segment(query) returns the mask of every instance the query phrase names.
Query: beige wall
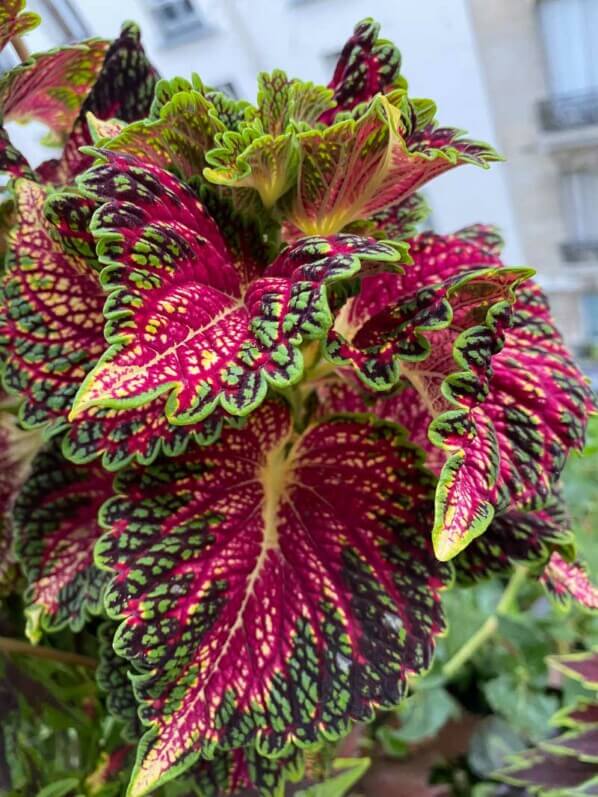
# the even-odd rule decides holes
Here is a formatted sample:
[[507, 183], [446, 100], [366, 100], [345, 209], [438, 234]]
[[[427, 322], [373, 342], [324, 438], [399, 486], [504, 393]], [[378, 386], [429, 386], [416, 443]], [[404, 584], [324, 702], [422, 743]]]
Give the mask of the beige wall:
[[547, 133], [541, 129], [537, 110], [538, 102], [548, 97], [544, 56], [535, 0], [468, 0], [480, 58], [500, 146], [507, 159], [507, 180], [518, 222], [518, 231], [527, 264], [537, 270], [539, 279], [551, 297], [553, 312], [567, 341], [574, 346], [586, 341], [581, 300], [584, 291], [598, 292], [598, 265], [594, 263], [575, 265], [562, 261], [559, 244], [567, 240], [562, 203], [560, 173], [598, 163], [598, 135], [596, 129], [580, 128], [557, 133]]

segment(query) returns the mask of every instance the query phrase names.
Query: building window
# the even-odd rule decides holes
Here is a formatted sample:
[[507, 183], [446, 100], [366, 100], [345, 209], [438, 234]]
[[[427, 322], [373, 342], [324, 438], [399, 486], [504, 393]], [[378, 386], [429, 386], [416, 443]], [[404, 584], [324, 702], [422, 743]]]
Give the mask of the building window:
[[57, 30], [58, 37], [62, 43], [77, 41], [88, 38], [91, 34], [90, 30], [81, 15], [75, 4], [69, 0], [42, 0], [42, 8], [40, 9], [43, 19], [49, 19], [53, 24]]
[[586, 332], [585, 337], [588, 343], [598, 344], [598, 293], [590, 293], [582, 296], [582, 307], [584, 326]]
[[598, 89], [598, 0], [540, 0], [539, 11], [551, 93], [555, 95], [582, 93]]
[[216, 84], [213, 88], [218, 91], [226, 95], [232, 99], [238, 99], [239, 95], [233, 82], [231, 81], [227, 81], [222, 83]]
[[595, 258], [598, 254], [598, 170], [592, 170], [588, 170], [572, 172], [563, 176], [563, 201], [567, 234], [567, 241], [563, 247], [563, 252], [567, 260], [586, 260], [590, 258]]
[[189, 39], [196, 38], [198, 33], [206, 32], [207, 28], [203, 18], [192, 0], [147, 0], [151, 11], [166, 43], [178, 42]]

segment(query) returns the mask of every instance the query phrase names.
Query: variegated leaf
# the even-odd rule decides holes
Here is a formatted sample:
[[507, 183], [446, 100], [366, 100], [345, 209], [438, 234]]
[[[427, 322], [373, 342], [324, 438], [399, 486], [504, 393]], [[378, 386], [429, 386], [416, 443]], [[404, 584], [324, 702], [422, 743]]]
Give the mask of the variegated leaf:
[[262, 73], [259, 77], [258, 106], [254, 114], [247, 114], [247, 121], [239, 125], [238, 131], [226, 131], [216, 137], [217, 146], [208, 152], [206, 158], [211, 167], [204, 169], [204, 176], [213, 183], [229, 187], [252, 189], [258, 193], [264, 206], [269, 209], [296, 182], [298, 162], [298, 147], [296, 130], [312, 128], [320, 115], [333, 106], [331, 89], [289, 78], [282, 70], [275, 70], [272, 74]]
[[490, 147], [463, 139], [454, 130], [452, 138], [431, 140], [429, 146], [411, 140], [405, 118], [410, 109], [404, 90], [397, 90], [386, 96], [377, 96], [363, 115], [338, 122], [327, 128], [299, 133], [299, 168], [296, 185], [279, 204], [286, 221], [306, 234], [332, 235], [355, 221], [368, 218], [373, 214], [406, 199], [428, 181], [448, 170], [467, 162], [486, 167], [499, 157]]
[[28, 179], [36, 179], [36, 176], [24, 155], [13, 145], [4, 127], [0, 125], [0, 173], [5, 173], [12, 177], [24, 177]]
[[561, 555], [552, 551], [565, 550], [570, 556], [574, 550], [574, 537], [571, 531], [569, 518], [559, 497], [554, 495], [545, 508], [533, 512], [529, 512], [513, 509], [496, 516], [484, 534], [471, 542], [469, 546], [455, 558], [454, 563], [458, 583], [469, 584], [498, 575], [506, 575], [516, 563], [524, 563], [537, 568], [546, 564], [551, 557], [557, 556], [563, 561]]
[[0, 9], [0, 51], [16, 36], [22, 36], [38, 26], [41, 20], [38, 14], [29, 11], [25, 11], [26, 0], [4, 0]]
[[23, 121], [34, 119], [44, 123], [57, 134], [68, 134], [77, 118], [81, 106], [100, 72], [109, 43], [99, 39], [92, 39], [79, 44], [66, 46], [35, 55], [27, 62], [14, 68], [0, 77], [0, 105], [4, 121]]
[[150, 109], [157, 80], [157, 73], [148, 60], [141, 44], [139, 29], [132, 23], [125, 23], [119, 36], [108, 48], [99, 75], [82, 103], [77, 117], [67, 139], [60, 159], [46, 161], [37, 168], [43, 181], [58, 184], [64, 184], [93, 164], [93, 158], [80, 152], [79, 147], [93, 144], [87, 117], [90, 112], [100, 119], [109, 119], [116, 117], [124, 122], [132, 122], [146, 116]]
[[598, 587], [593, 584], [584, 564], [578, 561], [571, 562], [566, 560], [559, 552], [555, 550], [541, 576], [541, 580], [551, 596], [561, 603], [567, 604], [572, 600], [579, 605], [589, 610], [598, 610]]
[[598, 651], [582, 651], [584, 652], [573, 653], [560, 656], [554, 656], [549, 659], [550, 665], [564, 674], [568, 677], [580, 681], [585, 689], [594, 690], [598, 690]]
[[81, 629], [89, 614], [101, 612], [103, 592], [108, 574], [97, 569], [93, 561], [93, 550], [100, 533], [97, 517], [99, 508], [112, 494], [112, 477], [99, 467], [77, 467], [69, 463], [61, 456], [58, 444], [54, 443], [51, 447], [39, 453], [33, 462], [30, 475], [20, 491], [14, 506], [13, 515], [17, 556], [29, 583], [26, 595], [27, 635], [37, 642], [44, 632], [56, 631], [66, 626], [76, 631]]
[[289, 79], [284, 71], [277, 69], [270, 74], [262, 72], [258, 77], [258, 97], [256, 117], [260, 122], [264, 132], [274, 136], [282, 134], [291, 126], [297, 129], [314, 126], [322, 114], [333, 107], [333, 92], [331, 88], [295, 79]]
[[247, 747], [223, 752], [217, 752], [212, 760], [202, 761], [193, 767], [190, 773], [202, 797], [238, 797], [242, 794], [255, 794], [261, 797], [282, 797], [285, 793], [285, 784], [295, 783], [301, 779], [304, 769], [303, 752], [294, 747], [289, 754], [277, 759], [268, 758], [258, 754], [254, 748]]
[[412, 194], [407, 199], [389, 206], [372, 215], [371, 219], [377, 229], [385, 238], [393, 240], [402, 240], [413, 237], [416, 233], [418, 226], [430, 215], [430, 209], [425, 200], [420, 194]]
[[105, 695], [107, 711], [122, 724], [122, 735], [125, 740], [135, 744], [143, 733], [141, 722], [138, 717], [138, 708], [129, 674], [130, 667], [127, 661], [115, 653], [113, 645], [113, 640], [117, 626], [114, 622], [107, 621], [102, 623], [98, 631], [99, 647], [99, 661], [96, 673], [97, 682], [100, 689]]
[[192, 85], [176, 82], [176, 90], [170, 86], [174, 81], [161, 80], [157, 88], [157, 95], [163, 98], [163, 103], [155, 107], [153, 116], [128, 125], [112, 139], [104, 143], [106, 149], [135, 157], [149, 164], [174, 171], [186, 179], [202, 174], [206, 152], [213, 147], [216, 134], [224, 131], [225, 127], [214, 106], [207, 97], [203, 84], [195, 79]]
[[261, 277], [243, 290], [239, 274], [214, 222], [187, 186], [160, 168], [140, 164], [131, 157], [105, 153], [108, 162], [87, 172], [80, 182], [84, 191], [98, 201], [107, 201], [95, 215], [92, 227], [98, 239], [98, 254], [106, 265], [101, 278], [110, 293], [106, 306], [108, 350], [83, 383], [73, 406], [71, 420], [92, 406], [126, 409], [142, 406], [163, 395], [166, 399], [165, 413], [170, 423], [185, 425], [201, 421], [219, 406], [232, 415], [246, 415], [264, 400], [269, 386], [284, 388], [296, 382], [302, 374], [303, 360], [300, 350], [303, 341], [324, 338], [333, 321], [328, 302], [328, 286], [354, 280], [365, 265], [365, 273], [392, 266], [405, 257], [405, 247], [352, 236], [306, 240], [283, 252]]
[[90, 407], [82, 411], [70, 424], [63, 442], [63, 452], [70, 461], [79, 464], [87, 464], [101, 456], [102, 466], [111, 472], [126, 466], [134, 460], [143, 464], [151, 464], [158, 455], [175, 456], [184, 453], [190, 443], [205, 446], [217, 440], [221, 433], [224, 413], [218, 409], [213, 412], [205, 420], [183, 426], [170, 423], [165, 414], [165, 398], [161, 397], [141, 406], [130, 408]]
[[111, 616], [124, 619], [115, 638], [115, 649], [143, 673], [134, 679], [143, 719], [148, 725], [130, 795], [142, 795], [194, 763], [200, 755], [210, 759], [218, 750], [257, 744], [258, 754], [283, 757], [292, 743], [303, 747], [323, 738], [334, 739], [348, 731], [350, 719], [370, 719], [375, 706], [394, 706], [403, 694], [406, 675], [428, 666], [435, 636], [443, 627], [438, 591], [450, 578], [450, 570], [435, 559], [428, 540], [433, 482], [395, 425], [346, 416], [314, 425], [296, 440], [285, 405], [270, 401], [250, 416], [243, 430], [225, 429], [219, 443], [143, 469], [133, 468], [117, 478], [118, 497], [105, 504], [101, 520], [109, 530], [97, 546], [97, 562], [115, 573], [105, 602]]
[[500, 780], [527, 790], [532, 794], [541, 794], [545, 793], [570, 797], [585, 794], [591, 795], [592, 791], [583, 791], [581, 787], [598, 776], [598, 766], [593, 763], [579, 761], [574, 758], [568, 758], [542, 750], [535, 749], [517, 757], [512, 765], [501, 770], [497, 773]]
[[271, 208], [280, 197], [296, 182], [299, 157], [297, 137], [293, 130], [274, 136], [265, 132], [259, 120], [246, 123], [238, 132], [230, 131], [223, 133], [219, 145], [207, 153], [206, 159], [210, 166], [205, 168], [203, 173], [207, 180], [215, 184], [234, 188], [251, 189], [257, 192], [265, 208]]
[[[49, 424], [52, 432], [62, 429], [70, 406], [82, 380], [105, 348], [102, 332], [103, 322], [102, 307], [104, 299], [97, 275], [86, 261], [63, 248], [63, 242], [70, 230], [66, 224], [55, 236], [52, 225], [44, 216], [45, 188], [30, 181], [22, 180], [15, 185], [17, 212], [16, 225], [10, 234], [11, 255], [2, 286], [4, 304], [3, 317], [0, 321], [0, 340], [5, 352], [3, 380], [5, 387], [12, 393], [24, 398], [19, 412], [24, 425], [34, 427]], [[74, 237], [80, 234], [73, 228]]]
[[[557, 483], [569, 449], [582, 447], [588, 415], [593, 405], [592, 392], [567, 351], [549, 313], [547, 302], [539, 288], [529, 281], [519, 292], [510, 320], [494, 310], [488, 314], [488, 295], [476, 311], [475, 302], [465, 303], [466, 314], [471, 313], [469, 324], [460, 327], [442, 317], [444, 305], [433, 298], [442, 298], [441, 278], [458, 299], [460, 282], [468, 286], [467, 264], [500, 263], [488, 242], [480, 249], [466, 231], [465, 237], [422, 235], [409, 248], [415, 263], [401, 276], [384, 275], [364, 281], [360, 295], [346, 311], [339, 324], [354, 339], [350, 342], [333, 337], [330, 346], [335, 360], [342, 363], [353, 362], [369, 387], [389, 389], [400, 376], [409, 380], [419, 394], [420, 424], [428, 428], [430, 440], [446, 457], [437, 492], [437, 513], [434, 531], [436, 550], [442, 558], [453, 556], [487, 528], [495, 513], [513, 507], [523, 511], [541, 509]], [[378, 411], [384, 418], [396, 410], [396, 420], [408, 424], [402, 414], [406, 405], [397, 396], [388, 404], [381, 400]], [[488, 271], [509, 282], [508, 270], [498, 264]], [[487, 315], [484, 326], [467, 328], [477, 318]], [[418, 289], [414, 299], [406, 299], [412, 286]], [[437, 326], [430, 330], [429, 313]], [[423, 323], [423, 334], [413, 322]], [[427, 346], [420, 347], [422, 333]], [[366, 323], [355, 332], [363, 318]]]
[[351, 110], [356, 106], [373, 98], [377, 93], [382, 92], [393, 85], [399, 75], [401, 64], [401, 53], [392, 42], [377, 37], [381, 26], [369, 17], [358, 23], [355, 27], [353, 34], [344, 46], [329, 86], [334, 92], [336, 107], [323, 113], [319, 120], [329, 124], [338, 112]]

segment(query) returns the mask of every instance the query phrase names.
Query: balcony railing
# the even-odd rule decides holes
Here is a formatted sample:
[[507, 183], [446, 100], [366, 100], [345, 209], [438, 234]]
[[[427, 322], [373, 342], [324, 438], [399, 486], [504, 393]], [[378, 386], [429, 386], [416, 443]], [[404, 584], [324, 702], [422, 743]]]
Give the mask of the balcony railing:
[[540, 119], [543, 129], [549, 131], [558, 131], [590, 125], [598, 124], [598, 88], [587, 91], [557, 96], [543, 101], [539, 103], [539, 111]]
[[566, 262], [573, 263], [586, 262], [590, 260], [598, 260], [598, 239], [594, 240], [578, 241], [572, 241], [561, 244], [561, 253], [563, 258]]

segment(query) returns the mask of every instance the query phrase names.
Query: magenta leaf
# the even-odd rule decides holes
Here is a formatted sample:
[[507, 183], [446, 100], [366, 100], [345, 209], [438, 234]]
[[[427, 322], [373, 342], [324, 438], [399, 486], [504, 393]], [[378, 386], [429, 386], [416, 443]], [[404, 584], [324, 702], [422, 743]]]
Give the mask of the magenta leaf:
[[574, 549], [574, 539], [570, 526], [570, 521], [560, 498], [554, 495], [545, 507], [532, 513], [514, 509], [496, 516], [484, 534], [473, 540], [466, 549], [455, 558], [454, 563], [458, 583], [469, 584], [498, 575], [504, 575], [510, 572], [515, 564], [522, 563], [538, 568], [547, 563], [551, 556], [556, 556], [554, 549], [566, 551], [570, 556]]
[[230, 415], [245, 415], [263, 402], [269, 386], [284, 388], [299, 380], [303, 371], [302, 342], [323, 338], [333, 323], [327, 295], [329, 286], [354, 280], [364, 264], [369, 272], [401, 261], [405, 247], [353, 236], [339, 236], [328, 239], [307, 239], [282, 252], [261, 277], [243, 289], [241, 276], [214, 222], [189, 188], [169, 173], [127, 157], [105, 152], [108, 162], [85, 173], [80, 185], [93, 200], [106, 202], [94, 216], [92, 227], [98, 241], [98, 253], [105, 266], [101, 280], [110, 294], [105, 307], [107, 340], [111, 345], [81, 386], [71, 413], [72, 420], [92, 406], [128, 409], [142, 406], [163, 395], [166, 399], [165, 412], [170, 423], [186, 425], [201, 421], [219, 406]]
[[[517, 285], [516, 271], [503, 268], [479, 227], [475, 235], [485, 241], [483, 249], [472, 242], [472, 237], [420, 235], [409, 250], [415, 262], [399, 276], [389, 274], [364, 280], [361, 293], [336, 322], [346, 337], [335, 331], [329, 338], [328, 348], [334, 362], [353, 365], [369, 389], [388, 390], [402, 378], [409, 381], [419, 394], [418, 424], [427, 426], [429, 439], [445, 456], [437, 494], [437, 514], [433, 533], [438, 556], [453, 556], [487, 528], [495, 515], [508, 509], [537, 510], [545, 504], [558, 481], [568, 451], [583, 446], [588, 415], [594, 406], [591, 390], [566, 349], [550, 315], [545, 297], [537, 286], [528, 281], [519, 292], [511, 314], [503, 301], [488, 311], [491, 295], [475, 297], [476, 274], [497, 274], [498, 283]], [[402, 416], [406, 404], [398, 396], [376, 408], [380, 416], [394, 418], [409, 427], [411, 422]], [[484, 262], [495, 262], [496, 267], [467, 273], [468, 263], [477, 267]]]
[[[498, 779], [527, 789], [534, 794], [583, 795], [595, 793], [595, 785], [598, 781], [598, 702], [585, 698], [557, 712], [550, 724], [574, 728], [564, 734], [541, 741], [538, 747], [515, 756], [512, 763], [495, 774]], [[550, 663], [566, 675], [582, 681], [584, 687], [594, 690], [598, 689], [598, 653], [584, 652], [549, 658]]]
[[334, 92], [335, 108], [322, 113], [320, 121], [329, 124], [338, 112], [351, 110], [356, 106], [371, 99], [377, 94], [391, 87], [399, 75], [401, 64], [401, 53], [392, 42], [378, 38], [380, 25], [370, 18], [366, 18], [355, 26], [353, 34], [344, 46], [329, 86]]
[[566, 605], [572, 600], [579, 605], [589, 610], [598, 610], [598, 588], [592, 582], [588, 574], [586, 566], [580, 561], [569, 562], [559, 552], [554, 551], [541, 576], [541, 580], [550, 595], [560, 603]]
[[580, 698], [574, 705], [566, 707], [557, 713], [551, 722], [557, 726], [574, 728], [598, 727], [598, 702], [591, 702], [585, 698]]
[[0, 172], [6, 173], [12, 177], [24, 177], [28, 179], [37, 179], [27, 160], [22, 154], [11, 142], [6, 130], [0, 124]]
[[111, 496], [111, 476], [102, 469], [93, 467], [79, 468], [66, 462], [59, 452], [58, 445], [38, 453], [31, 467], [31, 473], [20, 491], [13, 510], [17, 556], [29, 583], [26, 595], [27, 633], [34, 642], [45, 632], [56, 631], [67, 626], [76, 631], [81, 629], [88, 616], [101, 612], [103, 591], [107, 580], [106, 573], [97, 569], [93, 562], [93, 548], [100, 534], [97, 518], [99, 508]]
[[25, 0], [4, 0], [0, 9], [0, 51], [16, 36], [22, 36], [38, 26], [41, 20], [38, 14], [33, 12], [25, 11]]
[[462, 241], [469, 241], [492, 256], [499, 257], [504, 247], [504, 241], [498, 228], [492, 225], [486, 225], [478, 223], [461, 229], [454, 233], [454, 237]]
[[[103, 319], [102, 310], [104, 299], [97, 275], [85, 260], [62, 247], [69, 233], [67, 225], [55, 233], [52, 223], [45, 218], [43, 210], [47, 190], [33, 182], [22, 180], [16, 183], [17, 223], [10, 236], [11, 253], [2, 286], [4, 303], [3, 317], [0, 321], [0, 340], [5, 352], [3, 380], [7, 391], [23, 397], [19, 415], [27, 427], [49, 425], [51, 431], [57, 431], [63, 427], [73, 399], [83, 378], [105, 348], [102, 332]], [[74, 219], [80, 210], [75, 206]]]
[[435, 559], [428, 540], [433, 482], [419, 464], [419, 456], [394, 425], [345, 416], [312, 426], [296, 440], [285, 405], [269, 401], [250, 416], [243, 430], [225, 429], [219, 442], [206, 449], [194, 448], [183, 456], [120, 473], [116, 487], [119, 496], [106, 504], [100, 517], [108, 530], [96, 549], [97, 564], [115, 573], [105, 600], [109, 615], [123, 620], [115, 639], [115, 649], [141, 673], [134, 680], [144, 722], [148, 724], [130, 794], [142, 795], [194, 763], [198, 757], [212, 758], [217, 748], [234, 748], [256, 743], [259, 754], [276, 757], [287, 754], [289, 743], [306, 746], [324, 737], [333, 740], [347, 731], [351, 719], [370, 719], [374, 706], [394, 706], [402, 697], [406, 674], [428, 667], [435, 635], [443, 629], [438, 590], [450, 580], [450, 570]]
[[410, 238], [416, 234], [418, 226], [429, 216], [430, 210], [424, 198], [418, 194], [412, 194], [407, 199], [389, 206], [384, 209], [373, 214], [371, 218], [379, 232], [386, 238], [393, 240], [401, 240]]
[[68, 134], [72, 128], [83, 102], [100, 72], [109, 42], [98, 39], [92, 39], [79, 44], [66, 46], [33, 56], [30, 60], [4, 74], [0, 79], [0, 104], [4, 121], [24, 121], [35, 119], [45, 124], [55, 133]]
[[502, 769], [498, 774], [500, 779], [510, 784], [528, 789], [533, 789], [532, 793], [541, 793], [543, 789], [554, 794], [573, 795], [575, 787], [580, 787], [598, 774], [598, 767], [594, 764], [565, 757], [542, 750], [533, 750], [518, 757], [512, 766]]
[[91, 157], [80, 152], [79, 147], [93, 144], [86, 116], [90, 113], [102, 121], [115, 117], [124, 122], [132, 122], [148, 115], [158, 77], [156, 71], [148, 61], [140, 41], [139, 29], [132, 23], [126, 23], [117, 39], [111, 43], [105, 55], [99, 75], [82, 103], [67, 140], [61, 158], [44, 162], [37, 170], [45, 182], [64, 184], [77, 174], [90, 167], [94, 161]]
[[580, 681], [585, 688], [592, 690], [598, 690], [598, 653], [594, 652], [579, 652], [550, 658], [551, 665], [569, 677]]
[[102, 466], [112, 472], [130, 464], [133, 460], [147, 465], [154, 461], [158, 455], [177, 456], [185, 451], [190, 442], [200, 445], [209, 445], [218, 439], [222, 429], [223, 413], [217, 410], [204, 420], [193, 424], [183, 426], [171, 424], [165, 416], [165, 401], [162, 396], [141, 407], [120, 409], [105, 407], [90, 407], [82, 411], [70, 425], [63, 443], [63, 452], [68, 459], [77, 464], [88, 464], [101, 455]]
[[[598, 727], [591, 727], [583, 729], [572, 731], [546, 741], [542, 745], [545, 750], [563, 756], [574, 756], [577, 760], [591, 763], [598, 764]], [[598, 775], [598, 767], [596, 767], [596, 775]]]

